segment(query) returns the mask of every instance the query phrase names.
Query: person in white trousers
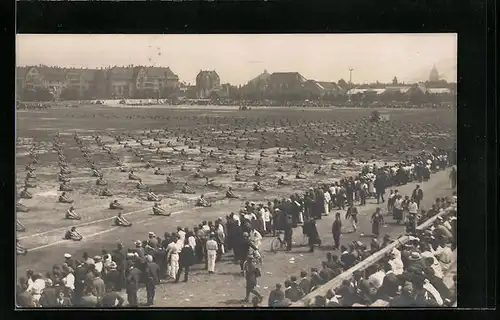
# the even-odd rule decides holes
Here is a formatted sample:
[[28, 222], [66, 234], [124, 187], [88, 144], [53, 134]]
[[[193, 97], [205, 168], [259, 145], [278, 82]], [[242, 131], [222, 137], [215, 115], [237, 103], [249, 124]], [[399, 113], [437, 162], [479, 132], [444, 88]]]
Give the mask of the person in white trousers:
[[216, 240], [215, 239], [214, 240], [215, 236], [214, 234], [210, 234], [210, 238], [207, 242], [206, 244], [208, 267], [208, 273], [212, 275], [215, 271], [216, 258], [218, 249], [218, 245]]
[[329, 206], [331, 199], [331, 197], [329, 191], [326, 189], [325, 188], [324, 195], [324, 216], [328, 216], [329, 212]]

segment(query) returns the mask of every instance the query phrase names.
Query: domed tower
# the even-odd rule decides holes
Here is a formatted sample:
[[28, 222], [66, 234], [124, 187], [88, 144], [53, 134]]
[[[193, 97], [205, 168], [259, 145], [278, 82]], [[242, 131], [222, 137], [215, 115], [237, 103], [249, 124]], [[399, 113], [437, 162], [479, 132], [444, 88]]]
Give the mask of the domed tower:
[[429, 79], [430, 83], [431, 82], [439, 81], [439, 74], [435, 65], [434, 65], [430, 72]]

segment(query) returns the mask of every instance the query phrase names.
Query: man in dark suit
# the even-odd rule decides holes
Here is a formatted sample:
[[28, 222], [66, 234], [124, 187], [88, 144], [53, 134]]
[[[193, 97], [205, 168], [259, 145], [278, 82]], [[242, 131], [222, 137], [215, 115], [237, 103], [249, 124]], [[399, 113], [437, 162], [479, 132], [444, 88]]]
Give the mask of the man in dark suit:
[[289, 288], [285, 291], [285, 297], [289, 299], [293, 302], [299, 301], [305, 294], [297, 283], [297, 278], [293, 275], [290, 279], [290, 284]]
[[278, 301], [285, 295], [282, 289], [282, 285], [279, 283], [277, 283], [275, 289], [271, 291], [268, 300], [268, 306], [271, 307], [275, 306], [275, 303]]
[[112, 290], [110, 291], [117, 291], [121, 290], [121, 283], [122, 281], [120, 272], [117, 270], [117, 266], [116, 262], [112, 261], [109, 266], [108, 270], [105, 274], [103, 278], [105, 285], [106, 291]]
[[311, 291], [311, 278], [307, 276], [307, 272], [303, 271], [301, 271], [300, 274], [301, 279], [299, 285], [299, 286], [306, 295]]
[[160, 270], [158, 265], [153, 261], [153, 257], [151, 255], [147, 255], [146, 258], [145, 280], [147, 295], [147, 305], [150, 306], [154, 304], [155, 288], [156, 285], [159, 284], [160, 276]]
[[261, 300], [263, 298], [261, 294], [254, 289], [257, 285], [257, 279], [261, 276], [260, 271], [254, 264], [253, 261], [252, 257], [248, 257], [244, 272], [246, 280], [246, 295], [244, 300], [242, 301], [248, 302], [249, 300], [250, 293], [252, 293], [256, 296]]
[[46, 285], [46, 286], [41, 295], [39, 303], [44, 308], [52, 308], [57, 306], [58, 291], [57, 288], [51, 285]]
[[87, 268], [85, 264], [81, 261], [76, 259], [75, 263], [77, 267], [76, 268], [74, 273], [75, 281], [75, 288], [73, 294], [73, 301], [74, 305], [79, 303], [79, 299], [83, 296], [85, 287], [85, 281], [87, 273]]
[[91, 285], [91, 288], [94, 296], [95, 295], [99, 300], [105, 292], [105, 284], [103, 280], [100, 276], [100, 274], [97, 270], [93, 270], [93, 277]]
[[378, 291], [378, 295], [380, 299], [387, 300], [390, 298], [393, 298], [397, 296], [399, 288], [399, 286], [401, 283], [397, 276], [393, 272], [391, 265], [387, 262], [384, 266], [385, 276], [381, 286]]
[[386, 178], [384, 173], [379, 173], [376, 177], [376, 179], [374, 184], [375, 190], [376, 188], [377, 204], [379, 204], [379, 201], [382, 200], [382, 202], [385, 202], [385, 200], [383, 196], [385, 192], [385, 188], [387, 187], [386, 182]]
[[126, 251], [121, 243], [117, 243], [117, 247], [112, 253], [112, 261], [116, 262], [117, 268], [118, 273], [119, 272], [120, 276], [120, 280], [117, 284], [116, 290], [120, 290], [124, 287], [125, 281], [125, 271], [127, 270], [126, 263]]
[[136, 267], [134, 262], [131, 262], [128, 271], [126, 282], [127, 299], [130, 307], [138, 307], [138, 299], [137, 294], [139, 287], [141, 276], [141, 271]]
[[416, 187], [413, 191], [412, 194], [412, 198], [414, 199], [420, 209], [420, 203], [423, 199], [424, 195], [423, 196], [423, 192], [419, 185], [416, 185]]
[[184, 271], [184, 282], [188, 282], [189, 271], [190, 267], [194, 264], [195, 254], [194, 256], [194, 251], [186, 239], [184, 248], [182, 250], [179, 255], [179, 269], [176, 276], [175, 283], [178, 283], [181, 275], [182, 271]]
[[325, 281], [325, 283], [333, 279], [334, 278], [334, 274], [333, 270], [329, 268], [326, 261], [323, 261], [322, 264], [322, 268], [319, 273], [320, 277]]
[[167, 275], [166, 276], [167, 266], [167, 256], [166, 251], [161, 248], [159, 248], [153, 252], [153, 260], [155, 261], [159, 268], [160, 279], [165, 279]]
[[16, 305], [21, 308], [28, 308], [35, 307], [35, 305], [32, 294], [31, 293], [26, 291], [28, 287], [26, 281], [24, 281], [20, 283], [20, 289], [16, 297]]

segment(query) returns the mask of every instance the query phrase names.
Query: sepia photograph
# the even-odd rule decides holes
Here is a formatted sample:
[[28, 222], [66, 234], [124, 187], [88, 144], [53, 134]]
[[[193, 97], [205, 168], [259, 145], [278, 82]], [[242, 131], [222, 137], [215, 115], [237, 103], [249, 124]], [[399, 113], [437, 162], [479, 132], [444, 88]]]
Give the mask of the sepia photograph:
[[457, 292], [457, 33], [377, 33], [367, 34], [16, 34], [16, 144], [15, 165], [16, 187], [16, 308], [241, 308], [358, 307], [457, 308]]

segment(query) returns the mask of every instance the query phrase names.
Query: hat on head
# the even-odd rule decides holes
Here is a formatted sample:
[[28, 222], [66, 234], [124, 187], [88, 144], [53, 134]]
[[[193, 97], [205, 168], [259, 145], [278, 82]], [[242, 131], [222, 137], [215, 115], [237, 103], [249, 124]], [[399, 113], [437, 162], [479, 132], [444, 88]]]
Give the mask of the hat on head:
[[103, 260], [102, 259], [102, 257], [98, 255], [96, 255], [95, 257], [94, 255], [94, 260], [97, 261]]
[[442, 221], [444, 219], [440, 216], [438, 216], [437, 219], [438, 220]]
[[155, 236], [155, 233], [153, 232], [149, 232], [148, 235], [151, 236]]
[[71, 254], [67, 253], [65, 253], [64, 256], [66, 258], [71, 258]]
[[136, 240], [135, 243], [136, 246], [141, 246], [142, 244], [143, 243], [139, 240]]
[[412, 252], [409, 258], [412, 261], [420, 260], [422, 257], [420, 253], [416, 252]]
[[116, 269], [117, 267], [117, 266], [116, 262], [112, 261], [109, 263], [109, 268], [112, 269]]

